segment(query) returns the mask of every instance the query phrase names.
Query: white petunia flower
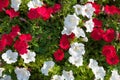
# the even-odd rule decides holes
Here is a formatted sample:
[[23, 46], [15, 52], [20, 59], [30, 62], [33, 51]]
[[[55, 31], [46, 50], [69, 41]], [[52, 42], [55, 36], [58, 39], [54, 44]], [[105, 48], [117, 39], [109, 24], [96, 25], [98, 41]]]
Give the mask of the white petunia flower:
[[78, 67], [83, 65], [83, 57], [81, 56], [78, 57], [70, 56], [68, 60], [70, 63]]
[[41, 67], [41, 71], [44, 75], [48, 76], [48, 72], [50, 68], [51, 69], [54, 65], [55, 63], [52, 61], [48, 61], [44, 62], [44, 64], [42, 68]]
[[6, 63], [11, 64], [11, 63], [15, 63], [17, 61], [18, 53], [16, 52], [12, 52], [11, 50], [7, 50], [6, 52], [2, 54], [2, 58], [5, 62], [6, 60]]
[[78, 25], [79, 23], [80, 18], [75, 15], [77, 14], [72, 14], [74, 15], [67, 15], [66, 19], [65, 17], [64, 25], [68, 27], [73, 27]]
[[69, 54], [76, 57], [79, 56], [81, 56], [85, 54], [85, 51], [84, 44], [76, 42], [74, 43], [72, 43], [70, 48], [69, 49]]
[[120, 80], [120, 75], [119, 75], [117, 70], [113, 70], [112, 73], [111, 78], [110, 76], [110, 80]]
[[2, 73], [5, 69], [4, 68], [0, 68], [0, 77], [2, 77]]
[[58, 75], [54, 75], [51, 80], [64, 80], [64, 78], [63, 77]]
[[87, 21], [86, 21], [84, 25], [87, 29], [86, 32], [92, 32], [94, 27], [94, 23], [92, 19], [91, 19]]
[[92, 70], [95, 76], [95, 80], [100, 80], [98, 79], [103, 80], [104, 80], [104, 75], [105, 77], [106, 72], [103, 67], [97, 67], [93, 69]]
[[64, 79], [65, 80], [74, 80], [74, 78], [72, 70], [68, 71], [63, 70], [62, 76]]
[[88, 68], [91, 68], [95, 76], [95, 79], [93, 80], [100, 80], [98, 79], [103, 80], [104, 80], [104, 76], [106, 75], [106, 72], [103, 67], [99, 66], [98, 67], [98, 62], [96, 60], [92, 59], [90, 59], [90, 62], [88, 66], [90, 67]]
[[81, 37], [85, 37], [85, 33], [83, 29], [79, 27], [75, 27], [73, 31], [72, 32], [74, 33], [77, 38], [79, 38], [81, 35]]
[[82, 14], [82, 7], [84, 6], [77, 4], [76, 5], [72, 7], [75, 9], [75, 13], [78, 15]]
[[25, 54], [24, 54], [20, 56], [24, 59], [24, 63], [26, 63], [35, 62], [35, 58], [36, 54], [35, 52], [31, 52], [29, 49], [28, 52]]
[[40, 7], [43, 5], [43, 2], [39, 0], [32, 0], [27, 4], [29, 8], [30, 11], [31, 8], [35, 8]]
[[91, 17], [92, 19], [93, 14], [95, 10], [95, 9], [92, 5], [91, 3], [88, 3], [84, 5], [81, 10], [82, 10], [81, 13], [82, 11], [82, 16], [85, 16], [90, 19]]
[[16, 11], [20, 10], [19, 9], [20, 3], [21, 5], [21, 0], [11, 0], [11, 7]]
[[2, 79], [1, 77], [0, 80], [12, 80], [10, 75], [3, 75]]
[[31, 75], [29, 71], [25, 68], [20, 68], [16, 67], [15, 72], [17, 76], [17, 79], [20, 80], [29, 80], [30, 75]]
[[88, 64], [89, 68], [94, 69], [96, 67], [98, 67], [98, 62], [96, 60], [92, 59], [90, 59], [89, 66]]

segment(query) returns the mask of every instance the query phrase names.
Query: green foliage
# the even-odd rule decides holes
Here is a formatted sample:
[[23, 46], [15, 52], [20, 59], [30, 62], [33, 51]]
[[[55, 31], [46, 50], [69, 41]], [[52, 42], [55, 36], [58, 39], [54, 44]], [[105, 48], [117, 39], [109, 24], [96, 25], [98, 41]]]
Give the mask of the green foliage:
[[[53, 15], [50, 20], [44, 21], [40, 19], [41, 20], [34, 20], [32, 21], [28, 20], [27, 16], [28, 8], [26, 4], [30, 1], [28, 0], [22, 0], [22, 3], [20, 7], [21, 16], [21, 18], [15, 18], [11, 20], [8, 16], [6, 16], [4, 12], [1, 12], [0, 15], [0, 36], [5, 33], [9, 33], [11, 29], [12, 26], [18, 24], [21, 28], [21, 32], [24, 33], [29, 33], [31, 34], [33, 38], [29, 45], [30, 46], [29, 49], [36, 52], [36, 54], [37, 54], [35, 63], [24, 64], [23, 60], [19, 58], [17, 63], [15, 63], [11, 65], [9, 65], [2, 61], [0, 66], [5, 68], [6, 69], [4, 73], [10, 74], [11, 75], [13, 80], [16, 80], [16, 76], [14, 72], [14, 68], [17, 66], [22, 67], [27, 67], [31, 73], [31, 75], [30, 80], [50, 80], [51, 76], [56, 74], [61, 75], [63, 69], [68, 71], [71, 70], [74, 72], [75, 80], [93, 80], [94, 78], [94, 74], [93, 74], [91, 69], [88, 68], [89, 59], [91, 58], [96, 59], [99, 63], [100, 66], [104, 66], [105, 69], [107, 74], [105, 78], [107, 80], [109, 80], [109, 78], [111, 74], [111, 70], [114, 68], [118, 69], [120, 72], [120, 64], [116, 66], [112, 66], [110, 67], [105, 61], [104, 55], [103, 57], [101, 54], [101, 52], [102, 46], [106, 43], [102, 41], [100, 42], [96, 42], [91, 39], [89, 39], [89, 42], [91, 43], [85, 43], [86, 47], [86, 52], [84, 56], [84, 66], [78, 68], [68, 62], [68, 58], [69, 56], [68, 52], [65, 52], [65, 59], [61, 62], [54, 62], [56, 63], [54, 68], [50, 70], [49, 74], [51, 75], [47, 76], [44, 76], [41, 72], [40, 70], [43, 65], [44, 61], [53, 60], [53, 52], [59, 48], [59, 40], [61, 35], [61, 31], [62, 31], [64, 25], [63, 24], [64, 19], [67, 15], [68, 14], [73, 14], [74, 11], [73, 6], [73, 5], [81, 3], [82, 4], [86, 3], [87, 1], [88, 0], [83, 0], [83, 2], [80, 2], [80, 0], [44, 0], [45, 3], [51, 6], [56, 3], [56, 2], [61, 3], [62, 7], [61, 11], [56, 14]], [[120, 32], [120, 24], [118, 24], [118, 20], [116, 20], [116, 18], [120, 19], [120, 16], [114, 15], [116, 16], [108, 16], [104, 14], [99, 14], [101, 15], [97, 17], [103, 21], [103, 27], [113, 28], [118, 31]], [[112, 1], [114, 0], [94, 0], [98, 3], [102, 5], [108, 4], [113, 5], [120, 7], [120, 0]], [[120, 43], [117, 43], [117, 40], [115, 45], [115, 43], [113, 43], [117, 48], [118, 55], [120, 56]], [[82, 23], [79, 27], [83, 27]], [[25, 20], [26, 21], [20, 20], [24, 18]], [[78, 40], [76, 41], [80, 42], [82, 41]], [[90, 35], [88, 34], [87, 34], [88, 36]], [[1, 55], [3, 53], [2, 51]]]

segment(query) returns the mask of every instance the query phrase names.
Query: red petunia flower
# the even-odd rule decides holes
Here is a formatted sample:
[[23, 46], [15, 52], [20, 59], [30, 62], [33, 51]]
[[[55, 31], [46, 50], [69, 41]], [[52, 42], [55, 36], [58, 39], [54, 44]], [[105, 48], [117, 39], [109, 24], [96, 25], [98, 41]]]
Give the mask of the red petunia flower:
[[65, 49], [63, 50], [68, 50], [70, 46], [70, 41], [69, 43], [68, 36], [66, 35], [62, 35], [61, 39], [60, 40], [60, 45], [59, 43], [60, 48]]
[[107, 42], [112, 42], [113, 41], [115, 37], [115, 33], [114, 29], [110, 28], [111, 29], [107, 29], [105, 33], [103, 35], [103, 40]]
[[0, 42], [0, 52], [4, 50], [6, 46], [7, 42], [6, 44], [6, 39], [1, 39]]
[[13, 38], [15, 38], [18, 34], [19, 31], [20, 33], [20, 29], [18, 25], [14, 25], [16, 26], [12, 26], [12, 30], [9, 35]]
[[118, 8], [115, 6], [114, 5], [110, 6], [106, 5], [104, 8], [105, 13], [109, 15], [113, 15], [118, 13]]
[[0, 12], [4, 9], [2, 8], [6, 8], [9, 4], [9, 0], [0, 0]]
[[119, 63], [119, 59], [117, 55], [113, 55], [115, 56], [108, 57], [106, 58], [106, 62], [110, 65], [117, 65]]
[[48, 20], [50, 17], [52, 11], [48, 8], [45, 6], [41, 6], [43, 7], [39, 7], [37, 8], [37, 12], [38, 12], [40, 17], [44, 20]]
[[22, 55], [26, 53], [27, 53], [28, 44], [24, 41], [16, 40], [15, 45], [14, 43], [14, 48], [18, 51], [20, 55]]
[[92, 6], [95, 8], [95, 12], [93, 12], [97, 15], [100, 13], [101, 9], [99, 4], [93, 3], [92, 2]]
[[93, 20], [95, 28], [96, 27], [102, 27], [102, 21], [95, 18]]
[[110, 45], [104, 45], [102, 49], [102, 54], [106, 57], [110, 57], [116, 55], [116, 50], [114, 46]]
[[56, 61], [62, 61], [64, 57], [64, 52], [60, 49], [58, 49], [58, 50], [53, 53], [55, 54], [53, 54]]
[[3, 34], [2, 37], [3, 40], [6, 40], [6, 44], [7, 46], [11, 46], [13, 42], [13, 38], [8, 34]]
[[14, 9], [8, 9], [10, 10], [6, 10], [6, 14], [8, 14], [9, 15], [11, 19], [15, 17], [19, 16], [19, 12], [15, 12]]
[[97, 41], [101, 40], [104, 32], [104, 30], [100, 28], [94, 28], [92, 32], [91, 33], [91, 38], [92, 38]]
[[30, 20], [34, 20], [35, 19], [40, 18], [40, 16], [37, 10], [37, 8], [31, 8], [28, 13], [27, 15]]
[[32, 40], [32, 36], [29, 34], [21, 34], [19, 37], [20, 40], [23, 41], [30, 42]]

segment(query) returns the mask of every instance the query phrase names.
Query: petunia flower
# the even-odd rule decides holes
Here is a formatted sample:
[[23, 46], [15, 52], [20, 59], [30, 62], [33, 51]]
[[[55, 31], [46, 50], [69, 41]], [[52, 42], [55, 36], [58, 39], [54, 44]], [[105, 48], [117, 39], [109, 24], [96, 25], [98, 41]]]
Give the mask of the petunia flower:
[[83, 29], [79, 27], [75, 27], [73, 31], [72, 31], [78, 39], [80, 37], [85, 37], [86, 36], [84, 30]]
[[41, 69], [42, 74], [46, 75], [47, 77], [48, 75], [49, 70], [56, 64], [52, 61], [46, 61], [45, 63], [44, 61], [43, 67]]
[[29, 80], [29, 78], [31, 75], [29, 71], [25, 68], [22, 68], [16, 67], [15, 70], [14, 70], [17, 76], [17, 80]]
[[95, 79], [93, 80], [98, 80], [101, 79], [99, 80], [104, 80], [104, 78], [106, 74], [106, 72], [102, 66], [98, 66], [98, 62], [96, 60], [92, 59], [90, 59], [90, 62], [88, 66], [90, 66], [88, 67], [92, 69], [94, 76], [95, 74]]
[[73, 56], [70, 56], [68, 60], [70, 63], [78, 67], [83, 65], [83, 57], [81, 56], [75, 56], [77, 57]]
[[9, 3], [9, 0], [0, 0], [0, 12], [4, 10], [2, 9], [8, 7]]
[[112, 74], [111, 75], [110, 80], [120, 80], [120, 75], [118, 74], [118, 70], [112, 70]]
[[16, 11], [18, 11], [21, 4], [21, 0], [11, 0], [11, 8], [12, 8]]
[[2, 54], [2, 59], [8, 64], [15, 63], [16, 62], [18, 57], [18, 53], [16, 52], [12, 52], [11, 50], [7, 50], [6, 52]]
[[60, 49], [58, 49], [58, 50], [53, 53], [55, 54], [53, 54], [56, 61], [62, 61], [64, 57], [64, 52]]
[[97, 67], [93, 69], [92, 70], [95, 76], [95, 79], [93, 80], [100, 80], [98, 79], [103, 80], [104, 80], [104, 78], [106, 74], [106, 72], [103, 67]]
[[75, 9], [75, 13], [78, 15], [81, 15], [82, 13], [82, 9], [83, 5], [76, 4], [76, 5], [72, 7]]
[[88, 64], [89, 68], [94, 69], [96, 67], [98, 67], [98, 62], [96, 60], [92, 59], [90, 59], [89, 66]]
[[27, 5], [29, 7], [29, 11], [32, 7], [33, 8], [41, 7], [43, 4], [43, 2], [39, 0], [32, 0], [30, 1], [29, 1]]
[[70, 55], [75, 57], [84, 55], [85, 54], [85, 50], [84, 45], [83, 43], [74, 42], [76, 43], [72, 43], [70, 48], [69, 49], [69, 53]]
[[79, 23], [80, 18], [75, 15], [77, 14], [72, 14], [74, 15], [67, 15], [66, 19], [65, 17], [64, 25], [69, 27], [73, 27], [78, 25]]
[[31, 52], [29, 49], [26, 54], [21, 55], [21, 56], [24, 60], [24, 64], [25, 63], [35, 62], [35, 58], [36, 54], [35, 52]]
[[62, 76], [64, 79], [62, 80], [74, 80], [74, 76], [72, 70], [68, 71], [63, 70], [62, 75]]
[[20, 34], [20, 27], [17, 25], [13, 26], [12, 25], [12, 29], [10, 33], [8, 34], [13, 38], [15, 38], [18, 34], [19, 32]]
[[6, 14], [8, 14], [11, 19], [15, 17], [19, 16], [19, 12], [17, 12], [13, 9], [8, 9], [10, 10], [6, 10]]
[[81, 10], [82, 10], [81, 13], [82, 11], [82, 16], [85, 16], [90, 19], [91, 17], [92, 19], [93, 14], [95, 10], [95, 9], [92, 5], [91, 3], [88, 3], [84, 5]]
[[60, 39], [60, 43], [59, 44], [60, 48], [65, 49], [63, 50], [68, 50], [70, 46], [70, 41], [69, 43], [68, 36], [66, 35], [62, 35]]
[[92, 19], [89, 20], [84, 23], [84, 25], [86, 28], [87, 29], [86, 32], [92, 32], [94, 27], [94, 23]]

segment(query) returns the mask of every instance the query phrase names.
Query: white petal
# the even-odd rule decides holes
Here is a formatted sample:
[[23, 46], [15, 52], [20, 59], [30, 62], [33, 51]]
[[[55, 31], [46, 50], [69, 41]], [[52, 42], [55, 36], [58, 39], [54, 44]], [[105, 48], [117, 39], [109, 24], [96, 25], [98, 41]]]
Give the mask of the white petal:
[[80, 36], [82, 37], [85, 37], [85, 33], [83, 29], [78, 27], [75, 27], [73, 31], [72, 31], [78, 39]]
[[5, 69], [4, 68], [0, 68], [0, 77], [2, 77], [2, 73]]

